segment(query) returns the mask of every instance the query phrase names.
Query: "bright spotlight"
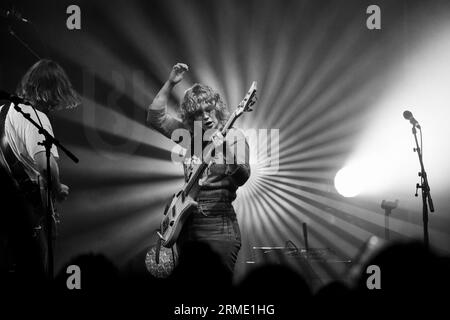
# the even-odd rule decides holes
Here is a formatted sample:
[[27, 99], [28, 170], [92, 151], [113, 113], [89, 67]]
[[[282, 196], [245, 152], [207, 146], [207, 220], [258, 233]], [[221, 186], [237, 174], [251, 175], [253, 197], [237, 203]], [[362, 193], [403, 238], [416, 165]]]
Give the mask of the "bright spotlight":
[[362, 190], [362, 181], [363, 177], [361, 176], [361, 172], [352, 166], [346, 166], [339, 170], [336, 175], [334, 182], [336, 190], [344, 197], [353, 197], [359, 194]]

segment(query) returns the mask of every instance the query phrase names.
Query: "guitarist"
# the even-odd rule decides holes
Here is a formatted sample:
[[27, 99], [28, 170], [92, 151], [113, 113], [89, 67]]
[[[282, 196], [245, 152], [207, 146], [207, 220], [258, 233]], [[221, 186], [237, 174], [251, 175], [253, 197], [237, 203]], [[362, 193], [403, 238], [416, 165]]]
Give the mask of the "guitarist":
[[[7, 210], [2, 210], [3, 223], [0, 232], [0, 269], [2, 274], [17, 275], [17, 280], [26, 278], [41, 279], [46, 276], [47, 268], [47, 262], [46, 258], [48, 247], [45, 229], [45, 214], [41, 195], [46, 193], [40, 189], [39, 183], [45, 187], [46, 167], [45, 147], [39, 144], [44, 138], [33, 125], [14, 109], [14, 105], [8, 103], [0, 107], [0, 136], [1, 140], [0, 157], [0, 166], [3, 174], [8, 174], [10, 179], [1, 182], [3, 191], [7, 188], [12, 197], [5, 200], [10, 202], [15, 199]], [[64, 70], [55, 62], [48, 60], [40, 60], [29, 69], [19, 83], [16, 94], [34, 106], [19, 104], [23, 111], [29, 114], [32, 119], [43, 126], [47, 131], [53, 134], [52, 127], [47, 115], [53, 111], [77, 106], [80, 102], [78, 95], [74, 90]], [[50, 158], [50, 167], [52, 179], [53, 193], [57, 200], [65, 200], [69, 192], [69, 188], [60, 182], [58, 165], [56, 161], [59, 157], [57, 148], [52, 146]]]
[[[183, 252], [183, 246], [192, 241], [206, 242], [221, 258], [231, 275], [242, 243], [240, 232], [232, 202], [236, 199], [236, 190], [246, 182], [250, 175], [249, 156], [249, 147], [242, 132], [231, 128], [236, 139], [231, 142], [221, 136], [213, 143], [217, 146], [225, 142], [226, 155], [217, 151], [214, 158], [199, 181], [200, 191], [196, 199], [198, 203], [198, 210], [190, 215], [183, 227], [177, 242], [178, 251]], [[192, 143], [197, 139], [203, 143], [203, 148], [208, 142], [208, 137], [203, 137], [203, 133], [221, 129], [228, 119], [229, 111], [220, 94], [207, 85], [195, 84], [185, 92], [179, 111], [181, 120], [179, 120], [167, 113], [167, 104], [173, 88], [181, 81], [188, 68], [187, 64], [179, 63], [173, 67], [168, 79], [162, 87], [147, 110], [147, 124], [171, 140], [175, 129], [184, 129], [189, 131]], [[195, 154], [193, 143], [183, 162], [186, 182], [193, 169], [193, 164], [201, 158], [201, 154]], [[201, 126], [202, 136], [194, 136], [194, 124]], [[246, 148], [234, 148], [234, 144], [243, 144]], [[225, 156], [230, 160], [230, 153], [234, 161], [226, 161]]]

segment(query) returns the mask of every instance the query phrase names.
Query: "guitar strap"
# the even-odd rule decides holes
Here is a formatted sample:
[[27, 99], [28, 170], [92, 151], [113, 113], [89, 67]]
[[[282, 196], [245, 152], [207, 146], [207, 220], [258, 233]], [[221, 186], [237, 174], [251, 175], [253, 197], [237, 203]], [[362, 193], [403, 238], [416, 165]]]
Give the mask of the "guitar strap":
[[162, 243], [161, 239], [158, 234], [157, 244], [156, 242], [156, 247], [155, 260], [156, 264], [159, 264], [160, 251]]

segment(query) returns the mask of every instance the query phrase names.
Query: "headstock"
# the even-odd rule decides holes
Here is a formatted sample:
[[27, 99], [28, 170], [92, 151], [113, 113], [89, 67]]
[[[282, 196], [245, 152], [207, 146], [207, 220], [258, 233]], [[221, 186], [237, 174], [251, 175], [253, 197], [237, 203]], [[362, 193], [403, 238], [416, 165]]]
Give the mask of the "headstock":
[[236, 115], [239, 116], [244, 112], [249, 112], [253, 111], [252, 106], [256, 103], [257, 99], [256, 93], [257, 91], [257, 82], [255, 81], [254, 80], [249, 90], [244, 98], [241, 102], [237, 107], [236, 110]]

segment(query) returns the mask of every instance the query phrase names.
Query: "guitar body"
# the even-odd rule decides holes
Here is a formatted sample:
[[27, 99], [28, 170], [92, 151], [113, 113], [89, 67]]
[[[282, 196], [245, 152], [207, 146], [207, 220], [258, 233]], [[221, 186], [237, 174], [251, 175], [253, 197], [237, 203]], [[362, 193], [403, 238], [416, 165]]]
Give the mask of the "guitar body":
[[166, 207], [164, 213], [164, 217], [161, 223], [160, 228], [161, 231], [160, 236], [161, 237], [163, 246], [168, 247], [172, 247], [178, 237], [185, 222], [192, 212], [198, 209], [198, 204], [194, 199], [198, 189], [191, 191], [188, 195], [185, 187], [177, 193], [175, 193], [170, 203]]
[[39, 223], [38, 228], [44, 225], [47, 220], [49, 210], [51, 212], [52, 222], [51, 220], [52, 232], [52, 238], [55, 239], [57, 235], [57, 225], [60, 223], [59, 216], [54, 206], [55, 200], [53, 193], [51, 193], [50, 198], [50, 202], [48, 201], [47, 194], [47, 189], [45, 181], [39, 176], [38, 180], [38, 184], [40, 195], [40, 200], [42, 212], [41, 213], [41, 217]]

